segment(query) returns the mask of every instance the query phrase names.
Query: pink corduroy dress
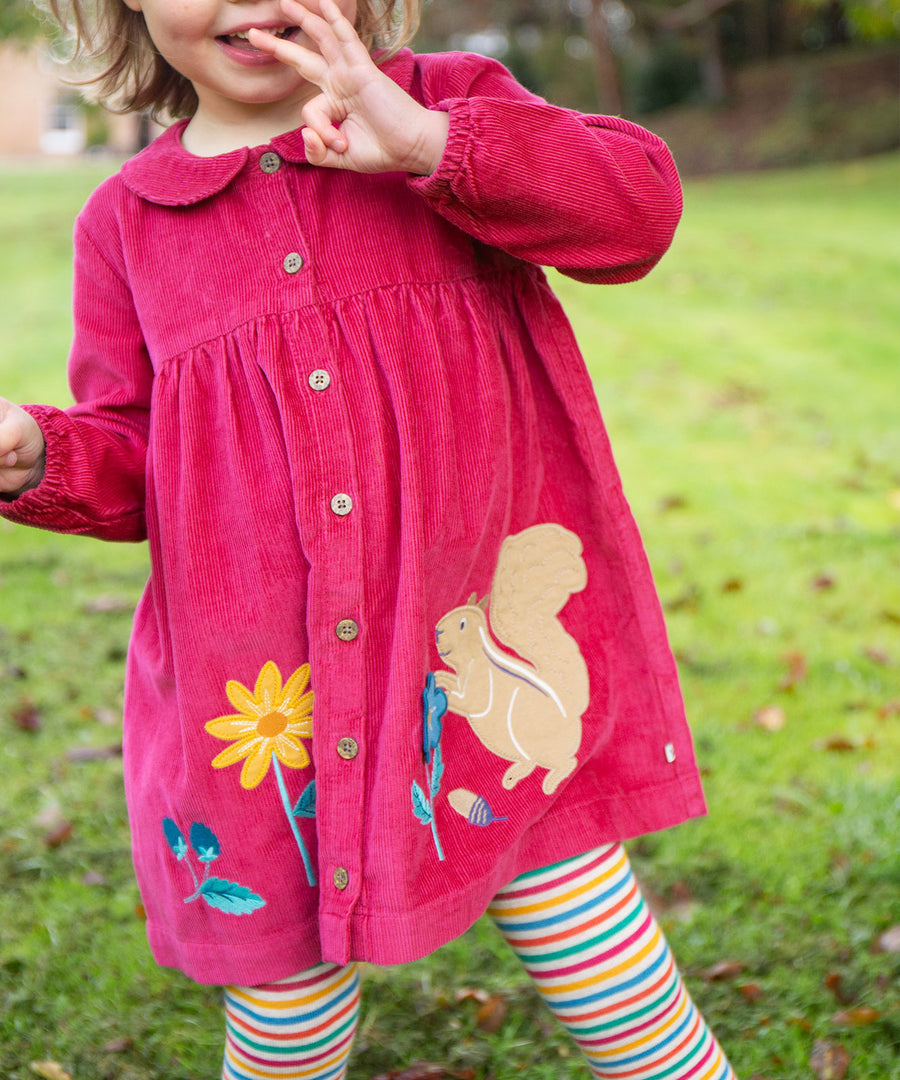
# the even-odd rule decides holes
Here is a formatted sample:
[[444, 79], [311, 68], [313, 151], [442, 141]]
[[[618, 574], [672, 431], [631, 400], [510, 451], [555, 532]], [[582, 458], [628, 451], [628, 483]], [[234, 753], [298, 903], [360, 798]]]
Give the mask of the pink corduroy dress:
[[121, 541], [149, 540], [153, 571], [135, 617], [126, 677], [124, 768], [135, 864], [154, 956], [202, 982], [252, 984], [290, 976], [321, 960], [396, 963], [421, 957], [471, 926], [500, 887], [523, 872], [704, 813], [703, 798], [670, 650], [645, 555], [621, 488], [588, 375], [569, 326], [538, 265], [552, 265], [582, 281], [616, 283], [640, 278], [667, 249], [680, 213], [679, 179], [664, 144], [628, 122], [549, 107], [485, 57], [400, 53], [384, 69], [419, 102], [449, 112], [451, 136], [433, 176], [363, 175], [309, 167], [299, 132], [209, 159], [182, 150], [178, 123], [97, 190], [76, 223], [75, 338], [69, 366], [74, 407], [28, 406], [47, 437], [47, 474], [38, 488], [2, 505], [5, 516], [31, 525]]

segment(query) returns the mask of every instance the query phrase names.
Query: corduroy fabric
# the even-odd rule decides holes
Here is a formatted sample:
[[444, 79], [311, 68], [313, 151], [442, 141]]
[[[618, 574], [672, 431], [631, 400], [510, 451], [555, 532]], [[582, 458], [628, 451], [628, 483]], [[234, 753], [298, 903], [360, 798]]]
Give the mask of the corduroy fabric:
[[[177, 124], [96, 191], [76, 223], [72, 408], [31, 407], [47, 439], [47, 470], [42, 485], [1, 508], [10, 520], [113, 540], [149, 540], [152, 574], [135, 618], [126, 676], [124, 760], [134, 859], [155, 957], [203, 982], [250, 985], [282, 979], [321, 961], [399, 963], [428, 953], [475, 922], [499, 888], [520, 873], [703, 813], [704, 803], [672, 658], [646, 558], [620, 485], [592, 387], [571, 331], [537, 261], [587, 281], [626, 282], [647, 272], [669, 245], [681, 208], [677, 174], [661, 140], [626, 121], [554, 109], [520, 87], [499, 64], [479, 56], [401, 54], [384, 69], [418, 100], [451, 116], [447, 153], [433, 177], [364, 176], [309, 167], [299, 131], [216, 158], [195, 158], [181, 148]], [[504, 538], [548, 523], [578, 535], [587, 582], [554, 613], [555, 563], [541, 555], [531, 568], [548, 586], [492, 653], [512, 658], [524, 633], [541, 640], [544, 621], [575, 643], [591, 685], [574, 770], [555, 788], [543, 767], [503, 786], [509, 762], [457, 712], [444, 715], [439, 764], [423, 761], [423, 693], [430, 672], [450, 674], [434, 639], [437, 623], [469, 600], [526, 587], [526, 570], [498, 570]], [[503, 684], [530, 667], [510, 658]], [[530, 687], [559, 690], [536, 668]], [[597, 301], [614, 319], [614, 300], [598, 292]]]

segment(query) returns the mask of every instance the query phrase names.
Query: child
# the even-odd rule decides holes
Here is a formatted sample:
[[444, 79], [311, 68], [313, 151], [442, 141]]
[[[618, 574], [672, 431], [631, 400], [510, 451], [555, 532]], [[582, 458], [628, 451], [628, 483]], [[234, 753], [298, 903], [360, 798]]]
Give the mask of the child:
[[[690, 1000], [618, 842], [702, 813], [704, 804], [658, 603], [573, 335], [537, 264], [549, 264], [584, 282], [627, 282], [647, 273], [668, 246], [681, 209], [677, 176], [664, 145], [632, 123], [548, 107], [491, 60], [462, 54], [416, 56], [400, 49], [417, 18], [416, 0], [100, 0], [96, 26], [72, 0], [83, 39], [107, 63], [100, 90], [185, 117], [98, 189], [76, 222], [72, 408], [1, 405], [0, 489], [7, 518], [41, 527], [151, 545], [152, 574], [136, 615], [126, 677], [125, 774], [135, 863], [156, 960], [226, 989], [226, 1078], [344, 1078], [358, 1011], [357, 959], [388, 965], [425, 956], [489, 911], [586, 1057], [594, 1077], [725, 1079], [734, 1074]], [[370, 57], [376, 31], [388, 47]]]

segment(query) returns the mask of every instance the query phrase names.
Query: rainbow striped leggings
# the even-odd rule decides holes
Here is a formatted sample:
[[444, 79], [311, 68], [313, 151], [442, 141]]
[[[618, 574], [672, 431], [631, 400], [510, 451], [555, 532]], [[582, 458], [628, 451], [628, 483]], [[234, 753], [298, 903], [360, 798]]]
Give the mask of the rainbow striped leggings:
[[[621, 844], [614, 844], [515, 879], [496, 896], [488, 912], [533, 979], [547, 1004], [583, 1052], [591, 1075], [606, 1080], [735, 1080], [733, 1071], [688, 994], [664, 938], [642, 896]], [[258, 987], [225, 989], [226, 1045], [223, 1080], [343, 1080], [359, 1014], [359, 982], [355, 964], [344, 967], [322, 964], [289, 980]]]

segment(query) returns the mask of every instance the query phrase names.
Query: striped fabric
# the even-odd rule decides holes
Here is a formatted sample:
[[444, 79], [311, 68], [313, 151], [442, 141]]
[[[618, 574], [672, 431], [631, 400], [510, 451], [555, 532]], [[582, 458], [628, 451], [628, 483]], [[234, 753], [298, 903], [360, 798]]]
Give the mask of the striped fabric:
[[344, 967], [323, 963], [291, 979], [250, 988], [229, 986], [225, 988], [226, 1040], [223, 1080], [340, 1080], [344, 1077], [359, 1015], [359, 978], [355, 963]]
[[488, 911], [540, 990], [549, 1007], [582, 1049], [594, 1076], [606, 1080], [735, 1080], [733, 1071], [688, 994], [661, 931], [643, 899], [621, 844], [613, 844], [545, 869], [520, 876], [498, 894]]

